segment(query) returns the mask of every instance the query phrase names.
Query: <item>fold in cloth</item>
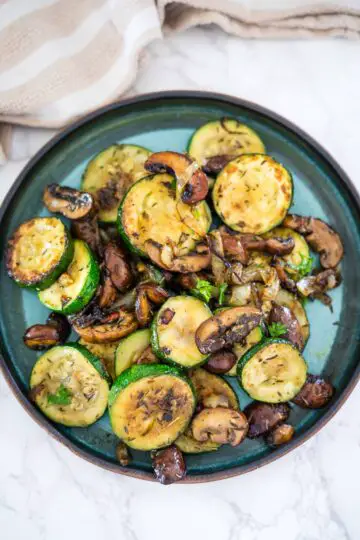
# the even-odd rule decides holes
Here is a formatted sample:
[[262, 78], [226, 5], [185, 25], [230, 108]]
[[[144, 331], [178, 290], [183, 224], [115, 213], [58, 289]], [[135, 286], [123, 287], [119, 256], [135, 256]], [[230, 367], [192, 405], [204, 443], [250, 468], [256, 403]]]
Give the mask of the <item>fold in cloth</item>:
[[0, 7], [0, 164], [10, 147], [10, 124], [47, 127], [62, 127], [73, 119], [114, 100], [124, 94], [136, 77], [139, 54], [150, 42], [166, 33], [181, 31], [196, 25], [216, 24], [226, 31], [244, 38], [335, 37], [360, 38], [360, 0], [341, 1], [329, 0], [322, 2], [310, 0], [183, 0], [176, 2], [165, 0], [79, 0], [70, 3], [66, 0], [32, 0], [28, 2], [21, 0], [3, 0]]

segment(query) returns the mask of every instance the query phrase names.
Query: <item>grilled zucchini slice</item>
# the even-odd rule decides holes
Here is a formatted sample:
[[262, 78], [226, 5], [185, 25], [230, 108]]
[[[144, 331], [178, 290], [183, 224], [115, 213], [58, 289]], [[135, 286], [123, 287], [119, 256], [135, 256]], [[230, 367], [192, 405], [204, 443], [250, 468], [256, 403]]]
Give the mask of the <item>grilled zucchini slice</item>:
[[262, 234], [272, 229], [284, 220], [292, 201], [293, 188], [291, 175], [282, 165], [269, 156], [262, 154], [245, 154], [228, 163], [217, 177], [212, 194], [215, 209], [219, 216], [228, 226], [234, 230], [245, 233]]
[[110, 378], [100, 360], [89, 352], [86, 348], [76, 343], [68, 343], [62, 346], [56, 346], [49, 350], [37, 360], [32, 370], [30, 380], [31, 394], [37, 405], [46, 416], [56, 422], [67, 426], [86, 427], [98, 420], [105, 412], [108, 399]]
[[140, 356], [150, 344], [150, 329], [143, 329], [135, 332], [120, 341], [115, 354], [115, 371], [117, 377], [124, 371], [133, 365]]
[[81, 189], [84, 191], [94, 194], [100, 207], [99, 216], [100, 221], [108, 223], [115, 223], [117, 219], [118, 208], [123, 196], [129, 187], [135, 182], [148, 174], [144, 168], [144, 164], [151, 152], [143, 147], [129, 144], [114, 144], [97, 154], [89, 163], [83, 175]]
[[194, 386], [196, 395], [199, 403], [206, 408], [225, 407], [237, 410], [239, 409], [238, 399], [233, 389], [222, 377], [208, 372], [205, 369], [199, 368], [191, 372], [190, 378]]
[[79, 312], [86, 306], [93, 296], [99, 283], [100, 275], [99, 265], [87, 244], [80, 240], [74, 240], [74, 256], [67, 270], [48, 288], [39, 293], [39, 299], [45, 306], [54, 311], [67, 315]]
[[78, 343], [82, 345], [87, 349], [95, 356], [99, 358], [102, 362], [105, 368], [113, 380], [115, 377], [115, 352], [119, 343], [119, 341], [112, 343], [100, 343], [102, 344], [94, 343], [89, 343], [81, 338]]
[[215, 156], [223, 155], [238, 156], [245, 153], [265, 153], [265, 147], [262, 141], [256, 132], [246, 125], [233, 118], [224, 118], [220, 120], [210, 122], [202, 126], [193, 134], [188, 145], [188, 152], [192, 158], [196, 160], [202, 167], [205, 164], [208, 158]]
[[[207, 305], [200, 300], [192, 296], [179, 296], [169, 298], [162, 306], [153, 321], [152, 326], [151, 342], [153, 350], [158, 357], [166, 362], [174, 363], [186, 368], [192, 368], [205, 362], [207, 355], [201, 354], [195, 342], [195, 332], [202, 322], [209, 318], [212, 314]], [[163, 315], [166, 310], [170, 310], [174, 314], [169, 322]]]
[[120, 234], [130, 249], [145, 257], [144, 245], [147, 240], [152, 240], [162, 245], [170, 243], [177, 248], [177, 255], [184, 255], [190, 252], [201, 238], [205, 236], [211, 225], [211, 215], [207, 204], [203, 201], [193, 206], [187, 205], [176, 198], [176, 189], [172, 177], [167, 174], [158, 174], [142, 179], [129, 189], [120, 207], [118, 225]]
[[[309, 266], [309, 260], [311, 259], [309, 247], [304, 237], [291, 229], [283, 227], [277, 227], [270, 232], [263, 236], [266, 238], [275, 237], [280, 237], [285, 238], [292, 237], [295, 244], [294, 248], [290, 254], [280, 257], [285, 263], [285, 270], [295, 278], [293, 279], [299, 279], [311, 271], [311, 260]], [[308, 265], [308, 271], [304, 273], [300, 274], [299, 271], [303, 270]]]
[[295, 316], [298, 320], [301, 328], [301, 332], [304, 344], [305, 345], [309, 337], [310, 331], [310, 325], [304, 307], [296, 296], [288, 291], [281, 288], [275, 299], [275, 303], [288, 308], [293, 312]]
[[233, 347], [233, 351], [237, 358], [237, 362], [225, 375], [232, 376], [237, 376], [237, 365], [242, 358], [245, 353], [249, 350], [255, 345], [262, 341], [264, 337], [264, 332], [262, 327], [258, 326], [251, 331], [245, 339], [243, 343], [236, 343]]
[[255, 346], [244, 355], [238, 365], [237, 371], [242, 388], [254, 399], [260, 401], [268, 403], [275, 403], [286, 402], [292, 399], [300, 390], [306, 381], [307, 369], [306, 363], [302, 356], [296, 347], [286, 340], [276, 339], [270, 339]]
[[177, 439], [180, 434], [185, 431], [195, 410], [196, 398], [191, 384], [182, 371], [176, 368], [159, 364], [151, 365], [135, 365], [125, 371], [116, 379], [109, 396], [109, 407], [110, 419], [113, 431], [119, 437], [130, 447], [139, 450], [152, 450], [168, 446]]
[[40, 290], [49, 287], [69, 265], [73, 256], [73, 243], [68, 230], [61, 220], [55, 217], [37, 217], [23, 223], [17, 228], [7, 245], [6, 264], [8, 275], [20, 286]]

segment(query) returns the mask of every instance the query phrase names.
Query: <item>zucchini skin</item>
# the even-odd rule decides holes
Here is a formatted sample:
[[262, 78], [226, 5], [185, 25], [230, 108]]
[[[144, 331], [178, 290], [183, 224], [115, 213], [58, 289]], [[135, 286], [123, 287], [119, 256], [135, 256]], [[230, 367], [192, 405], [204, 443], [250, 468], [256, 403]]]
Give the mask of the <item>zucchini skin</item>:
[[192, 383], [186, 375], [184, 371], [177, 367], [160, 364], [145, 364], [141, 365], [134, 365], [123, 372], [116, 378], [110, 391], [108, 403], [110, 408], [114, 403], [119, 393], [130, 384], [146, 377], [155, 377], [163, 375], [171, 375], [179, 378], [185, 381], [190, 387], [192, 391], [194, 400], [194, 410], [195, 408], [197, 399], [194, 387]]
[[[80, 311], [88, 304], [95, 293], [100, 281], [100, 269], [95, 257], [87, 244], [84, 241], [83, 243], [89, 255], [90, 261], [90, 265], [88, 274], [86, 280], [80, 293], [75, 299], [66, 306], [60, 309], [57, 309], [51, 305], [49, 305], [43, 300], [40, 292], [38, 296], [40, 301], [47, 307], [53, 311], [66, 315], [74, 314]], [[75, 242], [82, 242], [78, 240]]]
[[106, 380], [110, 387], [112, 380], [109, 374], [105, 368], [101, 360], [87, 349], [86, 347], [82, 345], [77, 342], [68, 342], [61, 346], [71, 347], [76, 350], [82, 354], [91, 364], [98, 372], [102, 378]]
[[[14, 280], [17, 285], [22, 288], [26, 288], [38, 291], [44, 290], [53, 284], [58, 278], [67, 268], [71, 262], [74, 252], [73, 240], [67, 227], [63, 224], [66, 237], [66, 244], [64, 252], [60, 260], [51, 270], [44, 274], [41, 280], [37, 282], [25, 281], [17, 279], [11, 268], [10, 261], [10, 254], [11, 246], [8, 245], [5, 258], [7, 271], [10, 278]], [[14, 239], [14, 235], [10, 240], [10, 242]]]

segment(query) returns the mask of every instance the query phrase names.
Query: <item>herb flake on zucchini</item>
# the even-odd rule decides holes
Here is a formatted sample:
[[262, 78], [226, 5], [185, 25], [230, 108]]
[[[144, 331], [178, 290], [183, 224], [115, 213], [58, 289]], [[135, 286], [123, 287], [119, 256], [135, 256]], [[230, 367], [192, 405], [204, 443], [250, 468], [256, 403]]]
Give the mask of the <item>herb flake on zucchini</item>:
[[71, 262], [65, 273], [61, 274], [55, 283], [48, 288], [39, 293], [39, 299], [45, 306], [54, 311], [67, 315], [79, 312], [86, 306], [93, 296], [99, 283], [100, 275], [99, 265], [87, 244], [80, 240], [74, 240], [74, 254]]
[[127, 189], [138, 180], [148, 174], [144, 168], [144, 164], [151, 152], [143, 147], [129, 144], [114, 144], [100, 152], [89, 162], [83, 176], [81, 190], [94, 194], [100, 208], [99, 215], [100, 221], [108, 223], [115, 223], [117, 218], [118, 207]]
[[228, 163], [217, 177], [212, 194], [215, 209], [220, 218], [233, 230], [245, 233], [262, 234], [272, 229], [282, 222], [291, 204], [293, 191], [292, 178], [290, 174], [283, 166], [270, 156], [262, 154], [245, 154]]
[[[186, 368], [192, 368], [205, 362], [207, 355], [203, 355], [199, 350], [195, 342], [195, 332], [202, 322], [211, 317], [211, 311], [205, 303], [198, 299], [192, 296], [176, 296], [168, 299], [161, 307], [152, 324], [151, 337], [151, 342], [153, 350], [158, 357], [167, 362], [174, 363]], [[167, 309], [174, 313], [170, 321], [162, 315]]]
[[132, 448], [140, 450], [153, 450], [168, 446], [178, 438], [187, 428], [195, 409], [196, 401], [192, 385], [182, 371], [174, 367], [157, 364], [151, 365], [136, 365], [124, 371], [115, 381], [109, 396], [109, 406], [110, 420], [114, 433]]
[[22, 223], [16, 230], [7, 244], [6, 265], [9, 276], [20, 286], [41, 290], [50, 286], [69, 265], [73, 256], [73, 243], [68, 230], [61, 220], [55, 217], [37, 217]]
[[62, 346], [54, 347], [38, 358], [31, 372], [30, 383], [31, 393], [37, 405], [46, 416], [56, 422], [67, 426], [86, 427], [98, 420], [106, 410], [109, 391], [110, 378], [100, 360], [89, 352], [86, 348], [76, 343], [68, 343]]
[[237, 371], [241, 386], [253, 399], [268, 403], [277, 403], [286, 402], [292, 399], [300, 390], [306, 381], [307, 369], [306, 363], [298, 349], [289, 342], [281, 339], [269, 339], [255, 346], [244, 355], [238, 365]]

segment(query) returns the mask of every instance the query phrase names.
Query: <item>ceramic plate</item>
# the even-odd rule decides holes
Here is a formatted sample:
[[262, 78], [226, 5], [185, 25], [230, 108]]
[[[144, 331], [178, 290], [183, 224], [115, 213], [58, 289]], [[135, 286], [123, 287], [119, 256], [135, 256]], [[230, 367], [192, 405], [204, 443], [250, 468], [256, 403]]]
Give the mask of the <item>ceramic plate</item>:
[[[96, 464], [120, 473], [145, 479], [153, 479], [149, 455], [141, 452], [133, 452], [132, 466], [125, 469], [119, 466], [115, 457], [116, 438], [111, 431], [107, 414], [88, 429], [68, 428], [51, 423], [28, 400], [28, 379], [37, 354], [23, 346], [22, 335], [28, 326], [45, 320], [48, 311], [40, 303], [34, 293], [19, 288], [7, 277], [4, 266], [4, 248], [11, 233], [21, 222], [37, 215], [47, 215], [41, 202], [42, 192], [46, 184], [53, 182], [79, 188], [81, 176], [88, 161], [96, 154], [114, 142], [131, 143], [144, 146], [154, 151], [167, 150], [184, 151], [192, 132], [204, 123], [222, 116], [233, 116], [248, 124], [258, 132], [265, 143], [268, 153], [284, 164], [293, 173], [295, 190], [292, 212], [319, 217], [329, 222], [340, 234], [343, 240], [346, 254], [342, 264], [343, 285], [332, 292], [333, 313], [319, 302], [308, 303], [306, 307], [311, 327], [311, 335], [304, 354], [311, 373], [322, 373], [329, 376], [336, 388], [336, 396], [327, 408], [315, 411], [307, 411], [294, 407], [290, 418], [296, 429], [296, 435], [289, 444], [274, 451], [268, 448], [262, 440], [247, 440], [237, 448], [225, 446], [215, 453], [186, 456], [188, 475], [184, 482], [202, 482], [237, 475], [272, 461], [300, 444], [323, 426], [338, 409], [354, 387], [359, 376], [360, 280], [360, 212], [358, 195], [347, 176], [330, 156], [307, 135], [284, 119], [258, 106], [231, 97], [201, 92], [171, 92], [141, 96], [110, 105], [78, 121], [50, 141], [30, 162], [20, 175], [2, 206], [0, 250], [1, 269], [0, 294], [1, 368], [15, 394], [31, 416], [49, 432], [73, 451]], [[235, 379], [230, 377], [230, 383], [237, 392], [242, 409], [251, 400], [240, 390]]]

